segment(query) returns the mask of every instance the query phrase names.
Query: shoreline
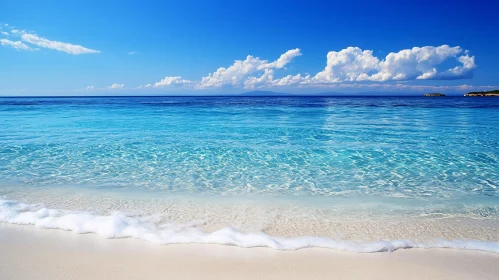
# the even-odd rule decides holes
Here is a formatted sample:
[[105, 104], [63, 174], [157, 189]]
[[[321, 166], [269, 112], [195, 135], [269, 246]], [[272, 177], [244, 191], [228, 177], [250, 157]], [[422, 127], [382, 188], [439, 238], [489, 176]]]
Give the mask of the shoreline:
[[455, 279], [493, 279], [499, 275], [499, 254], [475, 251], [447, 249], [422, 249], [400, 250], [390, 253], [352, 253], [318, 248], [304, 249], [296, 251], [278, 251], [266, 248], [240, 248], [235, 246], [188, 244], [162, 246], [130, 238], [106, 240], [94, 234], [79, 234], [58, 230], [37, 229], [33, 227], [0, 223], [0, 250], [9, 253], [0, 254], [0, 278], [5, 279], [163, 279], [218, 279], [222, 278], [233, 279], [302, 279], [306, 278], [321, 279]]
[[[413, 220], [392, 220], [388, 225], [386, 221], [381, 220], [370, 223], [347, 220], [338, 223], [316, 222], [286, 224], [308, 230], [317, 228], [331, 228], [330, 234], [314, 231], [310, 234], [277, 234], [262, 230], [245, 230], [233, 225], [238, 219], [211, 230], [206, 230], [207, 222], [201, 217], [195, 218], [187, 211], [179, 216], [190, 218], [186, 221], [165, 220], [158, 215], [138, 216], [114, 211], [108, 214], [101, 214], [94, 212], [46, 208], [38, 204], [28, 204], [17, 201], [0, 199], [0, 222], [21, 225], [29, 225], [41, 229], [55, 229], [72, 231], [76, 234], [92, 233], [100, 237], [109, 239], [130, 238], [140, 239], [155, 244], [214, 244], [236, 246], [244, 248], [265, 247], [278, 250], [289, 251], [307, 248], [320, 248], [363, 253], [386, 252], [414, 248], [446, 248], [476, 250], [499, 253], [499, 244], [496, 233], [499, 229], [498, 220], [448, 220], [438, 219], [425, 222]], [[352, 238], [353, 234], [368, 236], [368, 238]]]

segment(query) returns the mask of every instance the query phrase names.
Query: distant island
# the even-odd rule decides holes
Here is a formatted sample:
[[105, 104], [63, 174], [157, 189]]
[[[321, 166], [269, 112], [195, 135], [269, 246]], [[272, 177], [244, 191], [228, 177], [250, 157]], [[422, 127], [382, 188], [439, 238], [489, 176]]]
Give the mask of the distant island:
[[[256, 91], [251, 91], [239, 93], [224, 94], [224, 96], [233, 96], [256, 97], [304, 97], [302, 96], [309, 97], [360, 97], [381, 96], [385, 97], [390, 96], [399, 96], [403, 94], [392, 93], [374, 92], [356, 92], [352, 93], [336, 92], [328, 92], [306, 93], [297, 93], [275, 92], [271, 91], [255, 90]], [[433, 92], [429, 94], [434, 94]]]
[[[365, 96], [398, 96], [394, 93], [390, 93], [368, 92], [350, 93], [330, 92], [309, 93], [305, 94], [293, 93], [278, 92], [268, 91], [256, 90], [247, 92], [239, 93], [226, 94], [226, 96], [233, 96], [256, 97], [288, 97], [299, 96], [322, 97], [328, 97], [351, 96], [356, 96], [360, 97]], [[493, 91], [471, 92], [467, 93], [463, 96], [494, 96], [499, 97], [499, 90], [491, 90]], [[447, 94], [433, 92], [424, 94], [421, 96], [428, 97], [445, 97]], [[399, 93], [398, 95], [403, 95]]]
[[470, 92], [464, 95], [464, 96], [479, 97], [487, 97], [494, 96], [499, 97], [499, 90], [492, 90], [494, 91], [490, 91], [474, 92]]
[[237, 95], [243, 96], [254, 97], [258, 97], [262, 96], [266, 97], [273, 96], [293, 96], [293, 94], [286, 93], [282, 93], [269, 91], [252, 91], [248, 92], [245, 92]]
[[445, 96], [445, 94], [439, 93], [427, 93], [429, 94], [425, 94], [422, 96], [429, 97], [441, 97]]

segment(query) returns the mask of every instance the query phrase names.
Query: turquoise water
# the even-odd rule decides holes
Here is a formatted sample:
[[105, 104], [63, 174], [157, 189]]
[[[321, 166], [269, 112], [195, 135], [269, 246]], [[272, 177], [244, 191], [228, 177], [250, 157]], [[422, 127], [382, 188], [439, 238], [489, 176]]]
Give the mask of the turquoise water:
[[[378, 210], [386, 215], [399, 210], [402, 214], [435, 212], [475, 218], [499, 218], [499, 99], [454, 97], [436, 98], [401, 97], [102, 97], [98, 98], [0, 98], [0, 194], [8, 198], [49, 204], [52, 197], [63, 196], [65, 204], [53, 203], [54, 208], [72, 210], [71, 195], [94, 197], [119, 194], [125, 196], [128, 201], [178, 197], [211, 199], [225, 203], [280, 201], [290, 209], [296, 203], [325, 207], [362, 201], [374, 206], [367, 211], [372, 219]], [[87, 210], [85, 204], [75, 204], [74, 209]]]

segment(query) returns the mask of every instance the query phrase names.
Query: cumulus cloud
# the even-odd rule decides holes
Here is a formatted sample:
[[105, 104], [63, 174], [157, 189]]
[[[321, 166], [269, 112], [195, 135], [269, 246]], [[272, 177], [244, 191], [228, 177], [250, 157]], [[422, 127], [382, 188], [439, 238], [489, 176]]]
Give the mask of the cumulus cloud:
[[0, 39], [0, 45], [4, 46], [8, 46], [19, 50], [27, 50], [25, 51], [31, 50], [35, 50], [35, 49], [28, 46], [20, 41], [13, 41], [6, 39]]
[[299, 48], [289, 50], [285, 53], [280, 56], [277, 60], [271, 63], [266, 65], [265, 68], [275, 68], [279, 69], [284, 67], [289, 63], [295, 58], [295, 57], [303, 55], [302, 54]]
[[[160, 81], [155, 83], [153, 86], [156, 87], [163, 87], [173, 85], [178, 85], [187, 84], [191, 83], [191, 81], [183, 79], [179, 76], [167, 76]], [[147, 87], [151, 87], [151, 85], [149, 84], [145, 86]]]
[[273, 81], [274, 74], [274, 70], [270, 69], [265, 69], [264, 73], [259, 77], [251, 77], [247, 78], [244, 82], [244, 88], [250, 89], [254, 89], [270, 83]]
[[470, 57], [467, 53], [466, 55], [460, 56], [457, 60], [463, 64], [447, 70], [447, 71], [440, 73], [436, 75], [436, 78], [449, 80], [465, 78], [472, 78], [473, 74], [473, 71], [476, 67], [475, 60], [474, 62], [474, 57]]
[[8, 32], [2, 31], [0, 33], [3, 35], [7, 36], [10, 34]]
[[288, 75], [284, 77], [275, 79], [270, 82], [270, 86], [275, 86], [279, 87], [282, 86], [305, 85], [309, 85], [315, 83], [312, 79], [310, 75], [304, 75], [298, 74], [296, 75]]
[[[330, 51], [327, 55], [327, 60], [325, 69], [314, 76], [297, 74], [274, 79], [268, 79], [269, 74], [264, 74], [260, 78], [250, 77], [244, 83], [246, 88], [288, 86], [316, 86], [340, 83], [401, 81], [420, 80], [453, 80], [471, 78], [476, 67], [474, 56], [468, 56], [468, 51], [463, 51], [460, 46], [454, 47], [443, 45], [438, 47], [429, 46], [412, 48], [390, 53], [383, 59], [374, 56], [372, 50], [363, 50], [358, 47], [349, 47], [339, 51]], [[447, 69], [438, 69], [444, 62], [454, 59], [460, 65]]]
[[112, 84], [112, 85], [107, 88], [109, 89], [120, 89], [124, 88], [125, 85], [123, 84], [119, 84], [116, 83]]
[[[278, 69], [282, 68], [292, 61], [296, 57], [301, 55], [301, 52], [299, 48], [290, 50], [283, 54], [274, 62], [268, 62], [267, 60], [263, 60], [258, 57], [248, 55], [245, 60], [236, 60], [233, 65], [232, 65], [227, 68], [221, 67], [216, 71], [202, 78], [200, 83], [198, 84], [198, 88], [202, 88], [219, 87], [227, 85], [231, 85], [236, 87], [241, 85], [249, 75], [259, 71], [264, 71], [268, 69]], [[269, 71], [268, 73], [263, 75], [269, 75]]]
[[[384, 60], [380, 62], [379, 69], [381, 70], [370, 79], [382, 81], [391, 80], [409, 80], [418, 79], [422, 80], [439, 79], [460, 79], [469, 77], [469, 73], [465, 71], [457, 71], [451, 72], [447, 71], [439, 72], [436, 67], [448, 59], [458, 57], [456, 56], [464, 51], [459, 46], [455, 47], [451, 47], [447, 45], [443, 45], [438, 47], [428, 46], [419, 48], [415, 47], [411, 49], [402, 50], [397, 53], [389, 53]], [[468, 65], [467, 70], [472, 70], [476, 67], [473, 59], [473, 65]], [[457, 61], [464, 64], [459, 57]]]
[[368, 50], [364, 51], [357, 47], [349, 47], [340, 51], [330, 51], [327, 55], [327, 64], [324, 70], [318, 73], [314, 78], [318, 83], [322, 82], [326, 83], [330, 82], [335, 83], [345, 81], [352, 81], [365, 80], [367, 74], [372, 72], [379, 66], [380, 60], [372, 55], [372, 51]]
[[[320, 83], [331, 83], [365, 81], [378, 81], [383, 82], [387, 81], [430, 80], [459, 79], [471, 77], [473, 71], [476, 67], [474, 59], [466, 54], [458, 57], [463, 51], [460, 46], [452, 47], [445, 45], [436, 47], [432, 46], [418, 47], [389, 53], [385, 58], [381, 60], [373, 55], [373, 51], [369, 50], [363, 50], [357, 47], [349, 47], [340, 51], [330, 51], [327, 55], [327, 64], [324, 70], [320, 72], [313, 78], [313, 82]], [[455, 58], [457, 62], [463, 64], [450, 69], [440, 71], [436, 68], [443, 63], [451, 58]]]
[[[274, 61], [270, 62], [251, 55], [247, 56], [244, 60], [236, 60], [230, 67], [222, 67], [204, 77], [199, 81], [191, 81], [183, 79], [179, 76], [169, 76], [156, 83], [144, 85], [147, 87], [165, 87], [175, 85], [187, 85], [191, 88], [199, 89], [216, 88], [225, 86], [240, 87], [248, 89], [290, 86], [311, 87], [343, 83], [395, 82], [417, 80], [453, 80], [471, 78], [476, 67], [475, 58], [458, 46], [452, 47], [447, 45], [415, 47], [390, 53], [382, 58], [377, 58], [372, 50], [363, 50], [358, 47], [350, 47], [337, 51], [328, 51], [325, 68], [314, 75], [304, 74], [287, 75], [279, 77], [278, 70], [284, 68], [296, 57], [302, 55], [301, 50], [297, 48], [287, 51]], [[458, 65], [448, 69], [443, 69], [442, 64], [449, 62]]]
[[34, 34], [22, 33], [21, 36], [22, 41], [39, 46], [40, 47], [51, 49], [75, 55], [93, 53], [99, 53], [100, 51], [87, 48], [77, 45], [56, 41], [52, 41], [38, 36]]
[[[220, 68], [197, 81], [184, 79], [180, 76], [168, 76], [157, 82], [140, 86], [146, 88], [182, 87], [196, 89], [218, 88], [228, 86], [232, 87], [250, 89], [280, 87], [324, 87], [333, 88], [339, 85], [343, 87], [384, 88], [391, 88], [404, 89], [404, 85], [398, 82], [418, 80], [454, 80], [471, 78], [476, 67], [474, 56], [470, 56], [468, 51], [458, 46], [453, 47], [446, 45], [436, 47], [432, 46], [416, 47], [393, 52], [381, 58], [375, 56], [373, 50], [364, 50], [358, 47], [350, 47], [337, 51], [327, 52], [325, 68], [314, 75], [307, 74], [297, 74], [282, 76], [281, 72], [286, 71], [286, 66], [295, 58], [302, 55], [301, 50], [297, 48], [289, 50], [272, 62], [250, 55], [243, 60], [235, 60], [231, 66]], [[442, 65], [458, 65], [448, 68]], [[407, 85], [408, 89], [418, 87]]]

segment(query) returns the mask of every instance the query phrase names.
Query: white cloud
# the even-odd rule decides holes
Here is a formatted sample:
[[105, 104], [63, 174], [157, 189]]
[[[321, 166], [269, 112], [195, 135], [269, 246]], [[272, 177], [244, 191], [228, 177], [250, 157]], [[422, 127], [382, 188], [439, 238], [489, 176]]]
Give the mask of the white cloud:
[[248, 89], [252, 89], [260, 87], [271, 82], [272, 82], [274, 74], [274, 70], [270, 69], [265, 69], [264, 73], [258, 78], [256, 77], [248, 77], [244, 82], [244, 88]]
[[[305, 74], [296, 74], [279, 77], [279, 69], [284, 69], [295, 57], [303, 55], [298, 48], [287, 51], [276, 60], [271, 62], [249, 55], [243, 60], [235, 60], [231, 66], [220, 68], [197, 81], [186, 80], [178, 76], [167, 76], [158, 82], [144, 85], [143, 88], [154, 88], [174, 86], [181, 86], [192, 89], [218, 88], [227, 86], [250, 89], [294, 86], [299, 87], [334, 88], [337, 84], [346, 87], [381, 88], [393, 88], [404, 89], [404, 85], [399, 83], [394, 86], [393, 82], [399, 82], [417, 80], [452, 80], [471, 78], [476, 67], [475, 58], [459, 46], [451, 47], [447, 45], [437, 46], [415, 47], [390, 53], [383, 58], [377, 58], [372, 50], [363, 50], [358, 47], [350, 47], [337, 51], [330, 51], [327, 55], [326, 67], [315, 75]], [[451, 64], [451, 62], [458, 65], [447, 69], [442, 66]], [[407, 85], [408, 90], [414, 86]]]
[[96, 88], [93, 86], [88, 86], [84, 89], [87, 90], [93, 90]]
[[107, 88], [109, 89], [120, 89], [124, 88], [125, 85], [123, 84], [119, 84], [116, 83], [112, 84], [112, 85]]
[[366, 75], [374, 71], [379, 66], [379, 60], [372, 55], [372, 51], [368, 50], [364, 51], [357, 47], [349, 47], [340, 51], [330, 51], [327, 55], [327, 64], [324, 70], [318, 73], [314, 78], [317, 83], [335, 83], [345, 81], [353, 81], [364, 80], [366, 79]]
[[[390, 53], [382, 60], [374, 56], [372, 50], [363, 50], [357, 47], [351, 47], [338, 51], [330, 51], [327, 55], [327, 63], [325, 69], [314, 76], [297, 74], [274, 79], [264, 74], [260, 78], [250, 77], [244, 82], [245, 88], [289, 86], [318, 86], [339, 83], [364, 82], [376, 82], [422, 80], [443, 80], [471, 78], [476, 65], [473, 57], [468, 55], [468, 51], [464, 51], [463, 55], [459, 56], [463, 51], [459, 46], [453, 47], [443, 45], [438, 47], [429, 46], [412, 48]], [[453, 58], [461, 65], [445, 70], [437, 70], [439, 66], [444, 62]]]
[[296, 56], [301, 56], [302, 54], [299, 48], [289, 50], [285, 53], [280, 56], [277, 60], [271, 63], [264, 66], [264, 68], [275, 68], [279, 69], [284, 67], [293, 60]]
[[274, 79], [276, 80], [271, 81], [270, 86], [285, 86], [302, 85], [306, 85], [311, 83], [311, 79], [310, 75], [306, 75], [304, 76], [300, 74], [296, 74], [298, 75], [288, 75], [282, 78]]
[[[439, 72], [436, 67], [451, 58], [454, 58], [463, 51], [459, 46], [455, 47], [451, 47], [447, 45], [443, 45], [438, 47], [428, 46], [402, 50], [397, 53], [389, 53], [384, 60], [379, 63], [379, 72], [372, 76], [370, 80], [378, 81], [397, 80], [408, 80], [419, 79], [423, 80], [436, 79], [456, 79], [465, 78], [467, 73], [454, 73], [442, 74], [448, 71]], [[475, 68], [474, 62], [470, 70]], [[458, 58], [457, 61], [462, 63]]]
[[30, 34], [21, 32], [21, 39], [26, 42], [45, 48], [52, 49], [74, 55], [92, 53], [99, 53], [100, 51], [95, 50], [86, 48], [79, 45], [76, 45], [62, 42], [47, 40], [49, 39], [42, 38], [34, 34]]
[[132, 51], [127, 53], [129, 55], [134, 55], [138, 53], [136, 51]]
[[[51, 49], [75, 55], [82, 54], [95, 53], [99, 53], [100, 51], [83, 47], [83, 46], [62, 42], [49, 40], [32, 33], [27, 32], [24, 30], [15, 29], [15, 26], [4, 25], [10, 29], [11, 34], [8, 34], [8, 32], [1, 31], [1, 34], [6, 35], [11, 35], [16, 37], [20, 37], [23, 42], [21, 46], [18, 42], [16, 48], [21, 49], [30, 49], [32, 50], [36, 48], [27, 47], [30, 46], [23, 43], [27, 43], [35, 45], [40, 47], [45, 48]], [[4, 42], [4, 45], [8, 44], [12, 46], [14, 45]]]
[[0, 33], [6, 36], [10, 35], [9, 34], [8, 32], [2, 31]]
[[293, 58], [301, 55], [300, 49], [294, 49], [288, 51], [280, 56], [276, 61], [270, 63], [266, 60], [262, 60], [259, 58], [248, 55], [245, 60], [236, 60], [233, 65], [227, 68], [222, 67], [207, 76], [203, 77], [197, 88], [222, 87], [220, 86], [231, 85], [237, 87], [244, 83], [245, 79], [251, 74], [260, 71], [268, 69], [277, 69], [282, 68], [286, 65], [291, 62]]
[[20, 41], [13, 41], [5, 39], [0, 39], [0, 45], [4, 46], [8, 46], [19, 50], [37, 50], [35, 49], [30, 47]]
[[473, 71], [476, 67], [475, 60], [474, 62], [474, 57], [470, 57], [467, 53], [466, 55], [460, 56], [457, 60], [462, 64], [461, 66], [457, 66], [446, 71], [438, 74], [435, 78], [443, 79], [447, 79], [447, 80], [451, 79], [472, 78], [473, 74]]
[[[187, 84], [191, 83], [191, 81], [183, 79], [179, 76], [167, 76], [160, 81], [155, 83], [153, 86], [156, 87], [161, 87], [173, 85], [178, 85]], [[147, 84], [146, 87], [150, 87], [151, 85]]]
[[357, 47], [349, 47], [340, 51], [330, 51], [327, 56], [327, 64], [324, 70], [320, 72], [314, 77], [312, 82], [319, 83], [331, 83], [365, 81], [390, 81], [425, 80], [435, 80], [458, 79], [468, 78], [472, 76], [472, 72], [476, 67], [473, 57], [466, 55], [459, 57], [455, 60], [463, 65], [451, 69], [440, 71], [436, 68], [443, 63], [443, 62], [456, 57], [464, 51], [459, 46], [453, 47], [447, 45], [443, 45], [438, 47], [428, 46], [402, 50], [398, 52], [391, 52], [382, 60], [374, 56], [372, 50], [363, 50]]

